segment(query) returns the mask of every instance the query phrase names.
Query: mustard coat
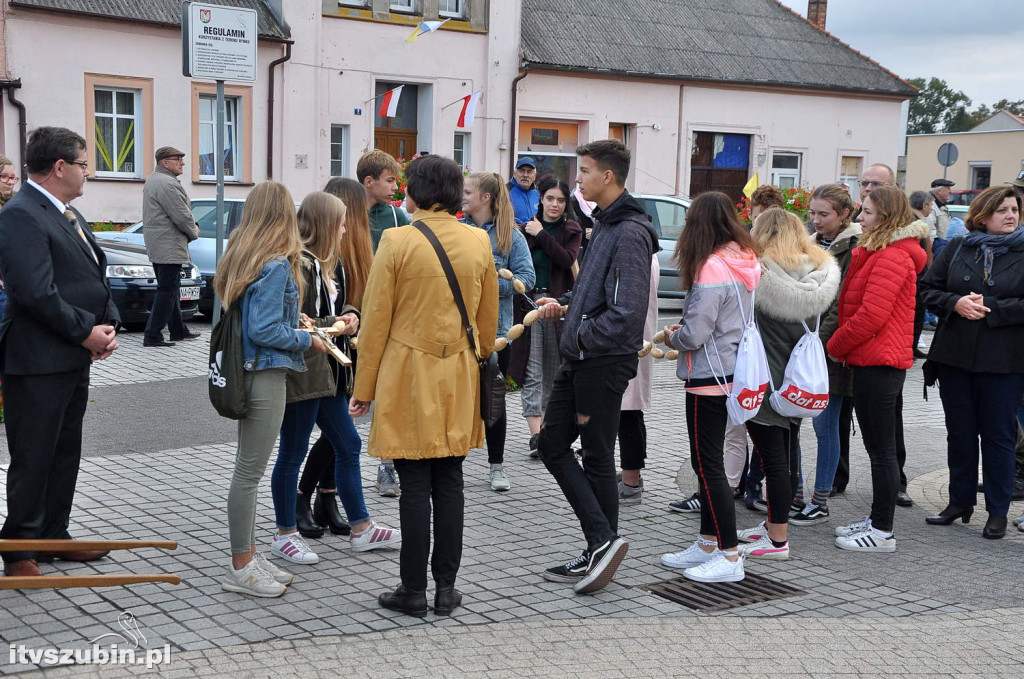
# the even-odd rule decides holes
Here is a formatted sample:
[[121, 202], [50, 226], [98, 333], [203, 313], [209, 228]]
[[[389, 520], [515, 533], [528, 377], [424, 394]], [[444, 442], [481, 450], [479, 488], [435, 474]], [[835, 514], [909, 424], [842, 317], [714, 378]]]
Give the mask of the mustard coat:
[[[483, 446], [484, 429], [479, 407], [479, 367], [471, 352], [452, 293], [433, 247], [423, 234], [411, 225], [386, 230], [378, 247], [364, 292], [359, 341], [359, 356], [353, 398], [362, 401], [376, 401], [368, 445], [369, 455], [385, 459], [424, 459], [466, 455], [470, 448]], [[481, 356], [493, 352], [498, 318], [498, 284], [487, 232], [460, 223], [450, 214], [419, 209], [411, 221], [421, 220], [433, 230], [447, 253], [458, 278]]]

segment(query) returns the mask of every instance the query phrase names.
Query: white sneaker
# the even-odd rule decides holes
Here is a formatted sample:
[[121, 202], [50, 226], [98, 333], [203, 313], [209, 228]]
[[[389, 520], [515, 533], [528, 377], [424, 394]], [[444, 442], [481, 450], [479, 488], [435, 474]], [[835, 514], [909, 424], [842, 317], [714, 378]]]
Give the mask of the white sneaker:
[[847, 525], [836, 527], [834, 532], [837, 537], [845, 537], [862, 531], [872, 525], [869, 517], [864, 517], [864, 518]]
[[728, 560], [724, 552], [716, 549], [711, 559], [697, 566], [686, 569], [682, 574], [688, 579], [700, 582], [737, 582], [743, 580], [745, 576], [743, 563], [745, 559], [742, 555], [734, 562]]
[[227, 576], [220, 582], [223, 590], [259, 597], [270, 598], [281, 596], [287, 591], [287, 586], [276, 581], [272, 575], [262, 567], [261, 559], [253, 558], [246, 566], [239, 570], [229, 568]]
[[1013, 520], [1013, 524], [1019, 528], [1020, 530], [1024, 531], [1024, 528], [1021, 527], [1024, 526], [1024, 512]]
[[294, 580], [294, 575], [276, 566], [263, 552], [259, 552], [254, 555], [254, 559], [259, 559], [261, 567], [268, 572], [269, 572], [276, 582], [286, 585], [290, 584]]
[[775, 547], [772, 543], [771, 539], [766, 535], [760, 539], [740, 546], [739, 551], [740, 555], [745, 557], [765, 559], [784, 560], [789, 559], [790, 555], [790, 550], [788, 541], [781, 547]]
[[284, 535], [274, 535], [270, 550], [273, 555], [294, 563], [306, 565], [318, 563], [319, 558], [304, 541], [298, 532]]
[[711, 559], [715, 551], [707, 552], [700, 547], [701, 541], [697, 540], [689, 547], [685, 550], [674, 553], [668, 553], [661, 556], [661, 564], [669, 568], [680, 569], [684, 569], [698, 566]]
[[763, 520], [762, 522], [753, 528], [740, 531], [737, 531], [737, 537], [740, 542], [755, 542], [767, 537], [768, 535], [765, 523]]
[[869, 526], [863, 530], [846, 536], [840, 536], [835, 539], [836, 546], [845, 550], [869, 552], [896, 552], [896, 541], [893, 533], [888, 537], [884, 537], [876, 530]]
[[490, 487], [492, 491], [508, 491], [511, 487], [510, 482], [501, 464], [491, 464], [489, 474]]
[[401, 534], [399, 530], [387, 528], [373, 523], [360, 534], [352, 532], [350, 536], [350, 543], [353, 551], [361, 552], [384, 548], [396, 548], [401, 546]]

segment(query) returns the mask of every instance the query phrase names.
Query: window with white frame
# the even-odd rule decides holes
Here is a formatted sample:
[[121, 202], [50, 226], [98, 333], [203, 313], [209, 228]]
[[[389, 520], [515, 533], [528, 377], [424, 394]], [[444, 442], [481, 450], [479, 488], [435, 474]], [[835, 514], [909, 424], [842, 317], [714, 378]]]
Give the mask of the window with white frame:
[[142, 178], [143, 121], [140, 90], [96, 86], [94, 92], [95, 160], [94, 164], [96, 176], [112, 178]]
[[349, 175], [348, 168], [348, 161], [347, 152], [349, 144], [349, 125], [331, 125], [330, 154], [330, 176], [335, 177], [345, 177]]
[[464, 14], [465, 0], [440, 0], [439, 7], [439, 13], [441, 17], [456, 18], [463, 18]]
[[403, 13], [416, 13], [418, 10], [418, 0], [390, 0], [390, 10]]
[[863, 159], [861, 156], [842, 156], [840, 172], [839, 183], [844, 184], [849, 188], [851, 197], [856, 201], [860, 200], [859, 186], [858, 183], [862, 169]]
[[456, 132], [454, 136], [453, 158], [460, 166], [465, 171], [469, 171], [471, 164], [471, 134], [466, 132]]
[[[216, 95], [200, 94], [198, 128], [199, 150], [198, 159], [200, 180], [216, 179]], [[239, 97], [225, 97], [225, 118], [222, 132], [224, 141], [224, 154], [223, 158], [224, 176], [226, 181], [242, 181], [242, 174], [240, 153], [241, 143], [239, 117]]]
[[800, 153], [780, 152], [773, 152], [772, 157], [772, 183], [782, 189], [794, 188], [800, 186], [802, 158]]

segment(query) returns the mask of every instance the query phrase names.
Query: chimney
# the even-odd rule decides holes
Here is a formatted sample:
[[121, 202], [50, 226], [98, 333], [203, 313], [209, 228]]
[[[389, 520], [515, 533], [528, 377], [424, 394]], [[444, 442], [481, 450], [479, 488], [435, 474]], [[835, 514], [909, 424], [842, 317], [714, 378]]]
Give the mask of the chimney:
[[808, 0], [807, 20], [820, 29], [825, 31], [826, 25], [827, 0]]

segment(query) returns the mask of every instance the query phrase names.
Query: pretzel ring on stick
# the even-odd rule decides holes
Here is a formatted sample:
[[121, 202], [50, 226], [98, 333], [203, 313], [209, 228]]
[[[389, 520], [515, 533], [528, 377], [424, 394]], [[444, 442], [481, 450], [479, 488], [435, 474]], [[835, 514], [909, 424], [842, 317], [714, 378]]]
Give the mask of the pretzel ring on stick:
[[506, 268], [498, 269], [498, 275], [503, 279], [507, 280], [511, 280], [515, 277], [512, 271]]
[[643, 358], [647, 356], [652, 350], [654, 345], [650, 341], [644, 340], [642, 349], [638, 351], [638, 357]]
[[525, 330], [525, 326], [521, 324], [516, 324], [511, 327], [506, 334], [508, 340], [515, 340], [522, 336], [522, 335]]

